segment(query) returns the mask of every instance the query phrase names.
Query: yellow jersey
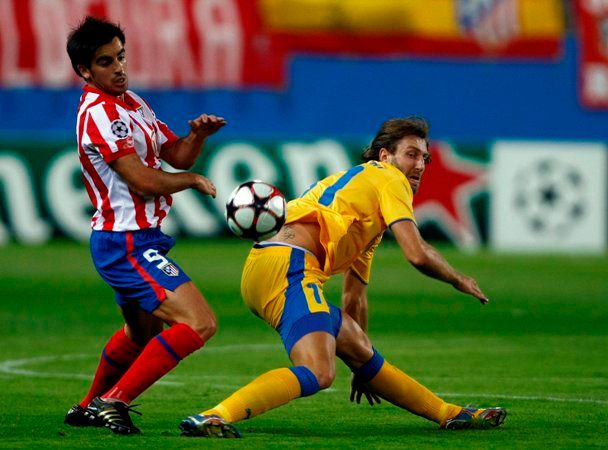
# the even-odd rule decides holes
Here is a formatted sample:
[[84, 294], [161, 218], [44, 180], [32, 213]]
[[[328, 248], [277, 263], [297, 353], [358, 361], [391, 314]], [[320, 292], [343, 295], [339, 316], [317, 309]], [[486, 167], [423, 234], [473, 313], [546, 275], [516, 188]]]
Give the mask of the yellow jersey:
[[301, 197], [288, 202], [286, 224], [297, 222], [317, 222], [320, 227], [320, 239], [326, 254], [323, 270], [328, 276], [338, 273], [342, 273], [351, 268], [364, 283], [368, 283], [373, 255], [386, 229], [393, 223], [403, 220], [415, 221], [413, 210], [413, 192], [407, 179], [401, 171], [390, 164], [376, 161], [370, 161], [345, 171], [333, 174], [311, 186]]

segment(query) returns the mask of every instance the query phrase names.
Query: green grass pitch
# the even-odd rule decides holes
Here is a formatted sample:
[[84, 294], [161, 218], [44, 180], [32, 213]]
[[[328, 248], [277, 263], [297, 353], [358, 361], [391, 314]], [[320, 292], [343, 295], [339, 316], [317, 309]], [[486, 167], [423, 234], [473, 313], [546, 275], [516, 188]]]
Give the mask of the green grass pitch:
[[[133, 418], [144, 434], [137, 436], [115, 436], [105, 429], [75, 429], [62, 424], [65, 411], [86, 392], [104, 342], [122, 323], [111, 293], [92, 268], [87, 246], [61, 241], [40, 247], [7, 246], [0, 248], [0, 379], [1, 385], [0, 448], [288, 448], [519, 448], [539, 449], [608, 448], [608, 257], [495, 255], [487, 252], [465, 255], [447, 247], [441, 251], [457, 268], [476, 277], [492, 302], [484, 306], [444, 284], [424, 277], [407, 264], [393, 241], [383, 243], [376, 254], [370, 287], [370, 338], [386, 359], [453, 403], [506, 407], [510, 413], [503, 428], [480, 431], [448, 432], [427, 421], [388, 404], [371, 407], [349, 403], [349, 373], [341, 364], [333, 388], [240, 424], [243, 440], [209, 440], [180, 438], [177, 425], [184, 416], [212, 406], [241, 385], [269, 369], [289, 365], [276, 334], [242, 305], [239, 295], [240, 272], [249, 244], [235, 240], [180, 240], [172, 254], [202, 290], [219, 318], [219, 332], [204, 348], [185, 360], [159, 384], [155, 385], [136, 401], [143, 416]], [[339, 305], [340, 278], [328, 282], [326, 297]]]

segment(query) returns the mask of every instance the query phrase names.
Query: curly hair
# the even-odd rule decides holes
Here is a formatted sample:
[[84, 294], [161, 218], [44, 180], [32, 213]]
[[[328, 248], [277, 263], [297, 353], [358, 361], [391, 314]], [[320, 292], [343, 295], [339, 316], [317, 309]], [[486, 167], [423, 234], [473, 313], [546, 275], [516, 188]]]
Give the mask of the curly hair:
[[396, 118], [388, 120], [382, 124], [380, 129], [371, 143], [363, 152], [361, 157], [364, 162], [374, 160], [378, 161], [380, 150], [385, 147], [391, 154], [395, 152], [398, 142], [408, 136], [415, 136], [424, 139], [428, 148], [428, 140], [429, 126], [427, 122], [424, 118], [417, 116], [409, 116], [404, 118]]

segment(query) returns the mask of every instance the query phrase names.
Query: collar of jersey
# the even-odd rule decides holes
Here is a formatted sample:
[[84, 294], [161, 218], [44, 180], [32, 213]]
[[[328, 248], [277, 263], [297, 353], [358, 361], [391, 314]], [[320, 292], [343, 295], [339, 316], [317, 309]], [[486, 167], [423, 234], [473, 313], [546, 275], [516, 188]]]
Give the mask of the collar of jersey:
[[137, 102], [133, 96], [129, 95], [129, 91], [124, 92], [124, 96], [125, 100], [124, 101], [117, 97], [111, 95], [106, 92], [99, 89], [95, 87], [88, 85], [83, 85], [83, 91], [93, 93], [98, 95], [107, 101], [118, 104], [120, 106], [128, 110], [135, 111], [142, 106]]

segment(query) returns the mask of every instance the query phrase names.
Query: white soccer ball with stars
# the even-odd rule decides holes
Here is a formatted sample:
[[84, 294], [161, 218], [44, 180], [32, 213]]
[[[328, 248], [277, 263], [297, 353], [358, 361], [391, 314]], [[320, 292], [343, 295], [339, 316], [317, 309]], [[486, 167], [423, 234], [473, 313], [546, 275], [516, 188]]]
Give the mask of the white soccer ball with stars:
[[239, 185], [230, 195], [226, 204], [225, 217], [229, 229], [237, 236], [246, 239], [251, 239], [257, 242], [264, 240], [276, 235], [285, 222], [286, 218], [286, 200], [279, 190], [271, 184], [258, 180], [252, 180]]

